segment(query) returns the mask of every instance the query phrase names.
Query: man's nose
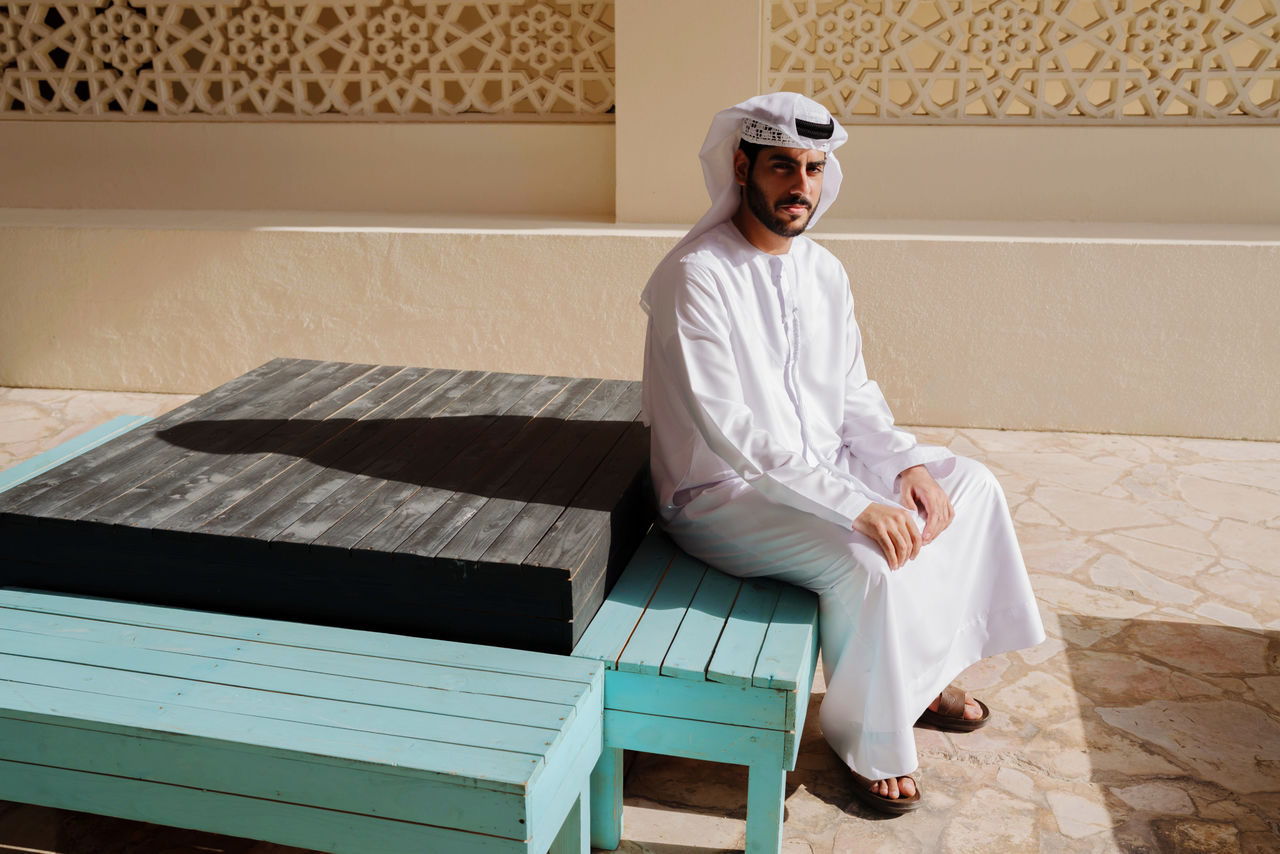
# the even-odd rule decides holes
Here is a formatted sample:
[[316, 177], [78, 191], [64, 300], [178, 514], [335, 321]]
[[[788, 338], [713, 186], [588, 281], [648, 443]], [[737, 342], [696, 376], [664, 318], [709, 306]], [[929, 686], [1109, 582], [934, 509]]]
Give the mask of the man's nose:
[[793, 183], [792, 193], [802, 195], [807, 198], [811, 197], [815, 184], [816, 178], [802, 170]]

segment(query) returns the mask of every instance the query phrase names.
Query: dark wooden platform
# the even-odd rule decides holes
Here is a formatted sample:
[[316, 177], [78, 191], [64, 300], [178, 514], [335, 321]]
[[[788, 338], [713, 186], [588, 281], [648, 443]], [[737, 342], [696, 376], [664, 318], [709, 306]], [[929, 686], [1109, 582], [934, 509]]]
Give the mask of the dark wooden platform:
[[640, 383], [279, 359], [262, 366], [160, 417], [0, 495], [0, 584], [30, 587], [567, 653], [584, 630], [653, 518], [647, 482], [648, 432], [639, 421]]

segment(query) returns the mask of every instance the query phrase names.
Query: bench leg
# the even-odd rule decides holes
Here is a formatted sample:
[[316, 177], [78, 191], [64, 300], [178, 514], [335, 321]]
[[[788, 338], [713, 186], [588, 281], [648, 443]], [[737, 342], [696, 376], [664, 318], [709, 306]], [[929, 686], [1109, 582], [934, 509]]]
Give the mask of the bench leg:
[[590, 791], [584, 788], [570, 810], [560, 830], [548, 849], [547, 854], [590, 854], [589, 825]]
[[746, 830], [746, 854], [779, 854], [781, 847], [786, 771], [780, 767], [752, 765], [749, 770]]
[[590, 778], [590, 839], [594, 847], [613, 851], [620, 845], [622, 830], [623, 806], [622, 799], [623, 783], [623, 749], [605, 746]]

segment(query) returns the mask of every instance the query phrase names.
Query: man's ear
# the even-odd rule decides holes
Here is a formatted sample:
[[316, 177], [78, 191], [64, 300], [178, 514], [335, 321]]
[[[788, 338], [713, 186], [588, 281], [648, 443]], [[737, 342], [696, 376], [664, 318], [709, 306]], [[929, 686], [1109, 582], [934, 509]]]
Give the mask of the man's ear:
[[745, 152], [738, 148], [734, 153], [734, 160], [733, 167], [735, 182], [741, 186], [746, 184], [750, 166], [750, 162]]

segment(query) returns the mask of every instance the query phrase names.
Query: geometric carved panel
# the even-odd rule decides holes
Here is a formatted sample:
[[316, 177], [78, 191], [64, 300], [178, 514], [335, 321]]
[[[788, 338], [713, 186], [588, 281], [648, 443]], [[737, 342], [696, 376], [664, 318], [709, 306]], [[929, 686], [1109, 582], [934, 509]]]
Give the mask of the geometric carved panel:
[[798, 91], [820, 101], [844, 121], [935, 123], [1179, 124], [1276, 123], [1280, 120], [1280, 19], [1276, 0], [839, 0], [783, 0], [767, 4], [764, 47], [765, 91]]
[[454, 119], [611, 121], [614, 101], [613, 3], [544, 0], [485, 2], [417, 2], [398, 0], [292, 3], [263, 0], [183, 0], [149, 3], [102, 0], [80, 3], [0, 2], [0, 118], [238, 119]]

